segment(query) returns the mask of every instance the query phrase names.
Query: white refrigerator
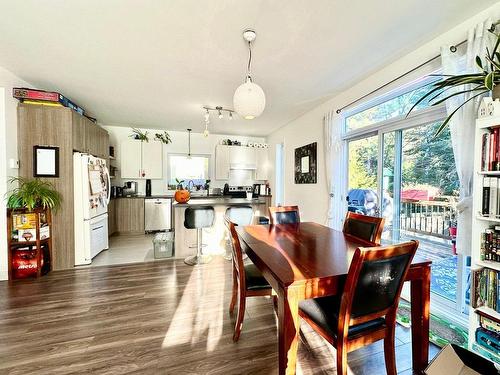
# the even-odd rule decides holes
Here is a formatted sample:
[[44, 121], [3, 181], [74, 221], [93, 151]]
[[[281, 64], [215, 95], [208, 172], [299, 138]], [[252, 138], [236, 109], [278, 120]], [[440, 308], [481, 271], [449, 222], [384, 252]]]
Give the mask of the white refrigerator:
[[110, 178], [108, 169], [105, 160], [87, 154], [79, 153], [74, 153], [73, 157], [74, 167], [74, 214], [75, 236], [75, 265], [83, 265], [90, 264], [93, 258], [103, 250], [108, 249], [108, 216], [107, 212], [110, 196]]

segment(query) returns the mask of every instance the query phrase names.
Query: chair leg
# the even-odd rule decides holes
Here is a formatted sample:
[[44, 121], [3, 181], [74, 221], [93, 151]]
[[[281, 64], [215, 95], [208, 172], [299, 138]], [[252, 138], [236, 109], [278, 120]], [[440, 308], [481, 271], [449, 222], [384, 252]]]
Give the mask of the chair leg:
[[396, 367], [395, 350], [395, 322], [387, 327], [386, 335], [384, 339], [384, 352], [386, 368], [387, 375], [396, 375], [397, 373]]
[[347, 352], [346, 347], [341, 345], [337, 345], [336, 349], [337, 357], [337, 375], [347, 375], [347, 370], [348, 366], [347, 361]]
[[239, 340], [240, 335], [245, 312], [246, 296], [244, 292], [240, 291], [239, 292], [239, 296], [238, 311], [234, 334], [233, 337], [233, 341], [236, 342]]
[[229, 310], [229, 313], [232, 315], [234, 312], [234, 308], [236, 304], [237, 300], [238, 292], [238, 284], [236, 272], [233, 266], [233, 271], [232, 294]]

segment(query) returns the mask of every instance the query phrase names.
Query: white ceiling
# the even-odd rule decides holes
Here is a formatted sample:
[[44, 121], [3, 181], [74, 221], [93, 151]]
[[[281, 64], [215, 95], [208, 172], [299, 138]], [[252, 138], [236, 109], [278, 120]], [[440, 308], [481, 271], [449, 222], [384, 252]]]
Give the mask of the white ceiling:
[[180, 130], [191, 127], [196, 131], [204, 130], [202, 105], [222, 105], [231, 108], [234, 90], [243, 80], [246, 67], [247, 51], [241, 35], [244, 28], [251, 27], [257, 31], [253, 64], [254, 80], [263, 87], [267, 97], [267, 105], [262, 117], [249, 121], [238, 119], [233, 121], [212, 119], [212, 132], [251, 135], [267, 135], [350, 85], [376, 71], [394, 59], [407, 53], [492, 4], [496, 0], [343, 0], [167, 0], [53, 0], [49, 1], [31, 0], [16, 1], [0, 0], [0, 65], [39, 88], [59, 91], [82, 106], [103, 124], [160, 128]]

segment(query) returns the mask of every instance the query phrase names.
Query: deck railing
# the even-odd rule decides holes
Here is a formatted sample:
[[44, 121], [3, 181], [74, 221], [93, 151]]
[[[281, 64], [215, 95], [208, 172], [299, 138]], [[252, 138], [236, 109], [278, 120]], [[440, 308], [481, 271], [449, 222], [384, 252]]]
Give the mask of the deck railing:
[[426, 201], [402, 200], [401, 203], [400, 230], [422, 234], [425, 234], [444, 239], [451, 239], [449, 232], [450, 227], [456, 218], [456, 205], [455, 200], [451, 199], [446, 201]]

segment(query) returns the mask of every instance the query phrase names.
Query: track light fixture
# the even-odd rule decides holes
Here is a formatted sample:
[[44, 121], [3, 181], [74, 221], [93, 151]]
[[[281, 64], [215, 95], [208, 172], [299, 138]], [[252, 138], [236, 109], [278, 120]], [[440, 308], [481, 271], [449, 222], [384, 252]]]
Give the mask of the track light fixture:
[[219, 119], [223, 119], [224, 117], [224, 113], [225, 111], [228, 115], [229, 120], [232, 120], [234, 111], [230, 109], [225, 108], [221, 106], [212, 107], [206, 106], [203, 107], [204, 111], [204, 115], [205, 129], [203, 133], [204, 137], [208, 137], [209, 133], [208, 126], [210, 123], [210, 112], [216, 112]]

